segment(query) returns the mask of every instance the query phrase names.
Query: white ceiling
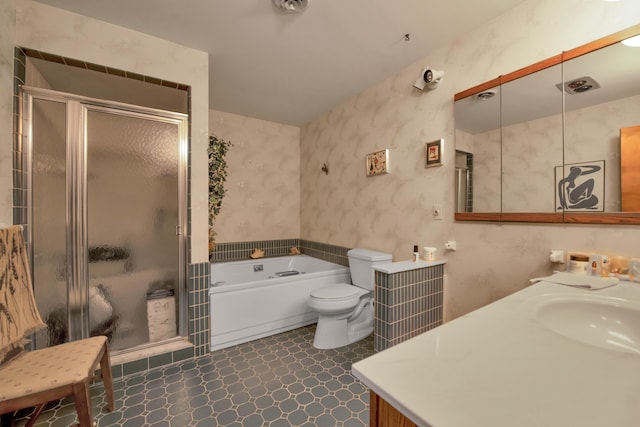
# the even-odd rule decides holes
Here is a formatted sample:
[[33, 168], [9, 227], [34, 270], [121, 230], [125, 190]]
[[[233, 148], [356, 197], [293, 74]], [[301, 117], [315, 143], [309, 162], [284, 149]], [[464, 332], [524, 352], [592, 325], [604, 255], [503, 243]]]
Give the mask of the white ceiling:
[[[523, 1], [513, 0], [310, 0], [310, 7], [302, 14], [287, 14], [278, 12], [270, 0], [37, 0], [43, 3], [149, 34], [209, 53], [210, 91], [210, 108], [276, 122], [300, 126], [356, 94], [394, 74], [424, 57], [431, 51], [458, 38]], [[438, 68], [438, 64], [418, 64], [415, 78], [424, 65]], [[403, 40], [408, 32], [411, 41]]]

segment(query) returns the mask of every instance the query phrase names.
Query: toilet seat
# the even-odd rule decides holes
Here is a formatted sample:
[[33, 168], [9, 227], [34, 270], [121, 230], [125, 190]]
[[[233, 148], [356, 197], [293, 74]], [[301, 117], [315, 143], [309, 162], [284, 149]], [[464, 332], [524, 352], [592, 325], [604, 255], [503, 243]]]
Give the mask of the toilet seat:
[[339, 284], [317, 289], [311, 292], [310, 297], [313, 299], [325, 301], [327, 302], [332, 301], [337, 302], [351, 299], [355, 297], [357, 298], [369, 292], [368, 291], [352, 285], [344, 284]]
[[317, 289], [311, 292], [310, 297], [307, 303], [313, 310], [321, 314], [347, 314], [357, 306], [362, 296], [371, 292], [353, 285], [343, 284], [337, 284]]

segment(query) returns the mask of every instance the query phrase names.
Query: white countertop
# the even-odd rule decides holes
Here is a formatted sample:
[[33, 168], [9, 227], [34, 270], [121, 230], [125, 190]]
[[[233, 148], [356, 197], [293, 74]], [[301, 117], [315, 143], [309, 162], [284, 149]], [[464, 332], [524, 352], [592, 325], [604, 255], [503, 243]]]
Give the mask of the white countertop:
[[546, 294], [577, 296], [584, 294], [632, 299], [640, 304], [640, 283], [621, 282], [613, 287], [594, 291], [541, 282], [354, 364], [352, 370], [357, 378], [419, 426], [446, 427], [640, 427], [640, 354], [608, 350], [579, 342], [549, 330], [533, 319], [531, 312], [531, 299]]
[[421, 260], [415, 261], [409, 260], [387, 263], [374, 266], [374, 270], [382, 272], [387, 274], [391, 274], [423, 268], [444, 264], [447, 262], [443, 259], [437, 259], [433, 261], [427, 261]]

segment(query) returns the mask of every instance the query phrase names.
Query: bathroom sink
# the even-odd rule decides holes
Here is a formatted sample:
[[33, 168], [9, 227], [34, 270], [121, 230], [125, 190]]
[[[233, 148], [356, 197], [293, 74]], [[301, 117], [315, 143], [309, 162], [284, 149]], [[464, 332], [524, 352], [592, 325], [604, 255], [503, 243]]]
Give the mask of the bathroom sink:
[[640, 355], [640, 304], [625, 299], [608, 297], [584, 295], [566, 297], [547, 295], [530, 302], [530, 313], [536, 321], [549, 330], [582, 343], [614, 351], [625, 352]]

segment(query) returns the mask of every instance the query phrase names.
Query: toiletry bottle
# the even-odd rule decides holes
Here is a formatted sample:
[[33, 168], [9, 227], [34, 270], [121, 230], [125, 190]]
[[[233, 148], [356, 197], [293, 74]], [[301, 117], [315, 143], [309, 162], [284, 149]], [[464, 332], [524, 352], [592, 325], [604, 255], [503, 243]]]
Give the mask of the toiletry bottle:
[[416, 262], [420, 260], [419, 259], [418, 245], [414, 245], [413, 250], [412, 261]]

